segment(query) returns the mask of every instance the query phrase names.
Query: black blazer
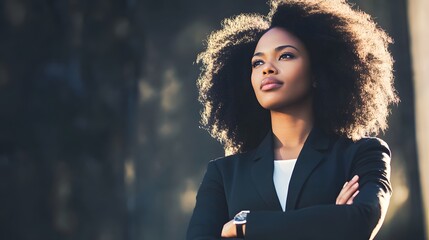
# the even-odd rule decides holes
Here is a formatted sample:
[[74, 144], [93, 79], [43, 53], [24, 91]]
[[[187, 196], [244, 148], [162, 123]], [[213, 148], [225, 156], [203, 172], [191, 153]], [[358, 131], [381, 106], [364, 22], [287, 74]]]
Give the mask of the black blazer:
[[[196, 205], [188, 228], [187, 239], [219, 239], [223, 225], [230, 220], [241, 210], [250, 210], [247, 220], [245, 238], [250, 240], [289, 239], [327, 239], [331, 240], [372, 239], [378, 231], [383, 221], [391, 196], [390, 173], [390, 150], [385, 142], [377, 138], [364, 138], [356, 142], [341, 137], [328, 135], [315, 127], [309, 135], [299, 155], [290, 181], [286, 212], [283, 212], [277, 196], [273, 180], [273, 135], [271, 130], [257, 148], [251, 151], [211, 160], [197, 194]], [[336, 199], [344, 183], [355, 175], [359, 176], [359, 192], [352, 205], [335, 205]]]

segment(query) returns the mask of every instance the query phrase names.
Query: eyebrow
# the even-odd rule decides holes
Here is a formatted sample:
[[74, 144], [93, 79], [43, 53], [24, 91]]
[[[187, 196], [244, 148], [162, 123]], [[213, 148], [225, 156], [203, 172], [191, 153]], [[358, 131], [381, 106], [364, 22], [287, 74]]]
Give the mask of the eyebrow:
[[[274, 49], [277, 53], [278, 52], [286, 48], [292, 48], [298, 51], [299, 52], [300, 52], [297, 48], [291, 45], [282, 45], [277, 47]], [[264, 55], [262, 52], [258, 52], [254, 54], [253, 57], [255, 56], [259, 56]]]

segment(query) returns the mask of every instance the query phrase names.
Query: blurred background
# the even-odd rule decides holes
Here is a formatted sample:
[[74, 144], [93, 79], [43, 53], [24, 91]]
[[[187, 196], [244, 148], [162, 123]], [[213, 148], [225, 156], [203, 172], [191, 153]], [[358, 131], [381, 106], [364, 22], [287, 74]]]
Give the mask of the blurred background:
[[[199, 73], [199, 66], [195, 64], [196, 55], [203, 49], [204, 40], [211, 31], [219, 28], [221, 19], [243, 12], [268, 13], [268, 7], [264, 0], [180, 0], [0, 0], [0, 239], [44, 240], [57, 239], [99, 240], [184, 239], [187, 225], [195, 203], [196, 192], [209, 160], [225, 155], [221, 146], [199, 127], [200, 106], [197, 100], [196, 80]], [[429, 49], [427, 45], [429, 30], [425, 24], [429, 21], [429, 5], [427, 0], [355, 0], [355, 7], [370, 13], [396, 42], [390, 47], [395, 59], [395, 84], [402, 102], [392, 110], [389, 130], [381, 137], [388, 142], [393, 152], [392, 165], [392, 181], [394, 192], [385, 222], [376, 239], [405, 240], [427, 239], [428, 222], [424, 217], [429, 215], [429, 153], [429, 132], [424, 124], [429, 122], [428, 106], [429, 102]]]

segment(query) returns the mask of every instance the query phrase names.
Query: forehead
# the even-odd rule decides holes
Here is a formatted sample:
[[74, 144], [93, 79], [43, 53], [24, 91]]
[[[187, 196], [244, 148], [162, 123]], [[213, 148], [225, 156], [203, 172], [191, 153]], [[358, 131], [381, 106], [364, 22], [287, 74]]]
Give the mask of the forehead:
[[275, 27], [267, 31], [259, 40], [255, 49], [255, 52], [264, 52], [272, 50], [277, 47], [283, 45], [290, 45], [294, 46], [299, 49], [303, 49], [304, 47], [303, 43], [293, 34], [286, 30], [282, 28]]

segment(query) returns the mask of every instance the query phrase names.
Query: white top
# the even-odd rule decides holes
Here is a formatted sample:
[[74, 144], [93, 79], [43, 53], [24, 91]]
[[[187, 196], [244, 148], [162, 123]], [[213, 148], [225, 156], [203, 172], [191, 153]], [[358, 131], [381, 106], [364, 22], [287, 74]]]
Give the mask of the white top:
[[284, 212], [286, 208], [286, 201], [288, 193], [289, 184], [294, 167], [296, 163], [297, 159], [291, 159], [289, 160], [274, 160], [274, 170], [273, 179], [278, 198], [283, 210]]

